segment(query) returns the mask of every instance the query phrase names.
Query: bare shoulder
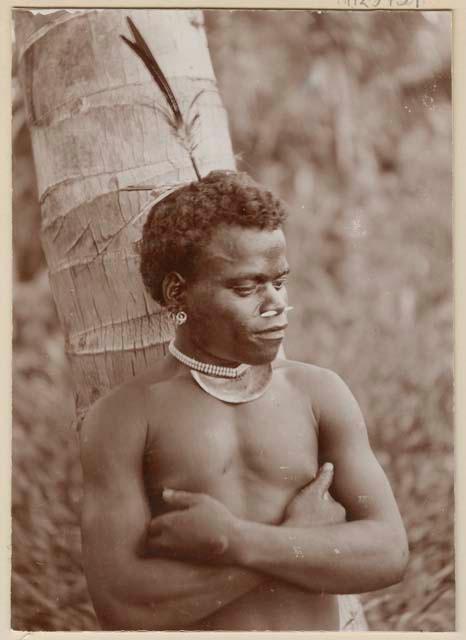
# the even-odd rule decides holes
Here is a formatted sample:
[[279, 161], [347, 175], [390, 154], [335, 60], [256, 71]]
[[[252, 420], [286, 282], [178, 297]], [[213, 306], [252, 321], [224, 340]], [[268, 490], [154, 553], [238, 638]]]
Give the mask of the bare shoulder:
[[355, 402], [354, 398], [347, 385], [339, 375], [330, 369], [311, 364], [293, 360], [277, 359], [273, 366], [277, 370], [283, 371], [290, 383], [302, 389], [303, 393], [308, 394], [312, 402], [314, 414], [318, 417], [322, 414], [327, 414], [334, 407], [341, 405], [344, 407]]
[[154, 363], [149, 369], [112, 389], [108, 393], [97, 400], [89, 409], [80, 429], [81, 456], [96, 457], [96, 451], [105, 451], [115, 456], [121, 448], [121, 456], [127, 456], [141, 452], [146, 442], [148, 427], [148, 401], [149, 391], [152, 398], [156, 392], [158, 386], [164, 383], [176, 374], [176, 369], [171, 361], [163, 358]]
[[95, 402], [89, 409], [84, 419], [79, 432], [81, 461], [85, 470], [104, 465], [106, 459], [122, 457], [134, 448], [139, 448], [145, 439], [144, 400], [143, 388], [139, 385], [127, 383], [115, 388]]
[[282, 359], [277, 359], [273, 365], [275, 370], [284, 372], [288, 379], [293, 383], [306, 385], [309, 390], [309, 385], [315, 390], [323, 388], [325, 389], [329, 388], [333, 389], [344, 383], [338, 374], [329, 369], [312, 364], [294, 360]]
[[163, 360], [158, 362], [147, 371], [119, 385], [100, 398], [90, 407], [81, 427], [81, 440], [86, 442], [90, 440], [105, 440], [109, 437], [116, 438], [120, 431], [124, 431], [126, 437], [133, 437], [141, 431], [145, 431], [147, 421], [145, 412], [147, 391], [166, 379], [167, 375]]

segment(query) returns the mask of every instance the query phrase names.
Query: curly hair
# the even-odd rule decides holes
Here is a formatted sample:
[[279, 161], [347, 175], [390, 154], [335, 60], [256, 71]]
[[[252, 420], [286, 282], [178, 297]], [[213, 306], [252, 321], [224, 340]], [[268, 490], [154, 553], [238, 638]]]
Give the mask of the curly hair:
[[155, 205], [151, 210], [144, 225], [142, 239], [140, 243], [140, 270], [145, 286], [153, 298], [160, 304], [164, 305], [162, 286], [165, 275], [173, 271], [177, 272], [187, 279], [195, 275], [195, 266], [202, 250], [208, 244], [216, 227], [222, 224], [253, 228], [264, 230], [274, 230], [282, 226], [287, 216], [283, 203], [269, 191], [258, 184], [245, 173], [229, 171], [213, 171], [200, 180], [186, 185], [177, 190]]

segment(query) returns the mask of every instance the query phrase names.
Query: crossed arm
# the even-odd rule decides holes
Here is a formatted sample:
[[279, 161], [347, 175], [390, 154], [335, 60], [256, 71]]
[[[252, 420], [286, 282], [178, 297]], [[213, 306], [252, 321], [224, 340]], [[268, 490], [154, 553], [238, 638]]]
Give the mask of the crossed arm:
[[346, 520], [316, 525], [314, 514], [316, 502], [312, 484], [305, 488], [288, 507], [284, 523], [279, 527], [241, 520], [233, 516], [220, 503], [205, 495], [171, 491], [166, 497], [177, 510], [154, 519], [151, 524], [150, 546], [155, 553], [222, 564], [232, 564], [271, 575], [313, 592], [339, 593], [357, 593], [379, 589], [399, 581], [404, 574], [408, 556], [407, 540], [399, 512], [388, 482], [369, 445], [366, 428], [360, 409], [350, 391], [337, 375], [323, 370], [318, 380], [319, 416], [319, 458], [334, 464], [335, 470], [332, 487], [333, 496], [346, 508]]
[[81, 430], [80, 438], [84, 485], [84, 493], [81, 520], [84, 568], [89, 590], [99, 622], [104, 629], [137, 630], [161, 630], [186, 628], [252, 589], [264, 580], [265, 576], [242, 568], [208, 565], [158, 557], [150, 558], [144, 553], [150, 516], [143, 478], [142, 460], [146, 436], [145, 416], [138, 411], [144, 404], [143, 394], [136, 388], [124, 388], [113, 392], [95, 404], [89, 412]]
[[[288, 507], [280, 527], [238, 520], [220, 503], [208, 496], [178, 492], [165, 496], [176, 510], [150, 521], [142, 474], [141, 462], [146, 433], [143, 419], [130, 430], [127, 425], [134, 421], [134, 406], [141, 406], [143, 400], [134, 389], [108, 397], [94, 407], [83, 426], [81, 451], [84, 471], [85, 493], [82, 522], [85, 569], [91, 595], [102, 627], [110, 629], [177, 629], [186, 628], [251, 590], [272, 575], [314, 592], [355, 593], [383, 587], [399, 580], [404, 570], [407, 554], [406, 538], [397, 507], [387, 481], [370, 449], [363, 420], [356, 402], [344, 384], [333, 374], [325, 374], [321, 390], [319, 458], [333, 462], [335, 470], [332, 493], [346, 508], [348, 522], [344, 522], [336, 501], [321, 499], [332, 479], [332, 472], [326, 472], [294, 498]], [[148, 529], [151, 533], [148, 545], [155, 557], [142, 557]]]

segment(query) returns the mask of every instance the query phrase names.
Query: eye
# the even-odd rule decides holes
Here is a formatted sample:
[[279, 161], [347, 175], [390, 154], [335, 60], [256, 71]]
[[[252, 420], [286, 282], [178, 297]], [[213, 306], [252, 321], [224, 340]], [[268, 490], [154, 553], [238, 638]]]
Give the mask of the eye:
[[273, 285], [276, 290], [279, 290], [286, 286], [287, 280], [286, 276], [278, 280], [274, 281]]
[[250, 286], [241, 286], [233, 287], [233, 291], [238, 295], [244, 297], [245, 297], [252, 294], [255, 290], [255, 286], [248, 285]]

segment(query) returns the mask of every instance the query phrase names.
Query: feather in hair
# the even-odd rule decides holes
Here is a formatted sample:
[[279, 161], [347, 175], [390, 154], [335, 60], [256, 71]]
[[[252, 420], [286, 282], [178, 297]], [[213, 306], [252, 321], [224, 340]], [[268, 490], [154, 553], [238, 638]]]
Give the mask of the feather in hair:
[[199, 113], [191, 114], [193, 108], [197, 100], [203, 92], [203, 90], [198, 93], [192, 100], [187, 112], [187, 122], [184, 118], [174, 94], [166, 77], [155, 59], [146, 42], [130, 17], [126, 17], [127, 21], [134, 38], [134, 42], [123, 35], [119, 35], [122, 39], [138, 56], [141, 59], [166, 99], [169, 109], [156, 107], [156, 111], [160, 112], [174, 133], [177, 140], [187, 151], [198, 180], [200, 180], [201, 176], [195, 159], [193, 154], [198, 145], [195, 139], [195, 126], [199, 120]]

